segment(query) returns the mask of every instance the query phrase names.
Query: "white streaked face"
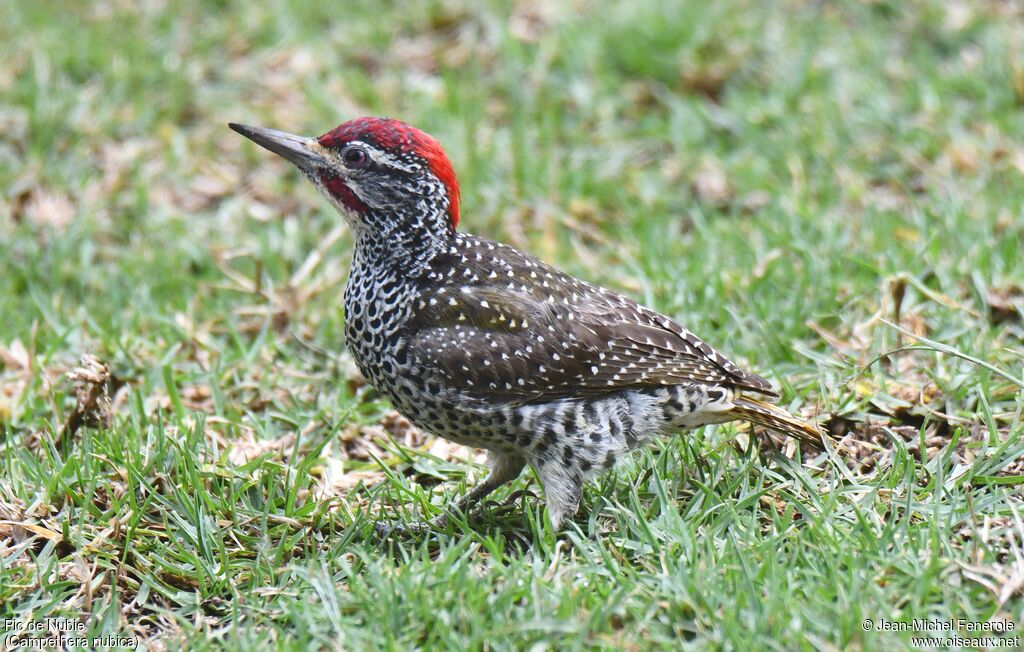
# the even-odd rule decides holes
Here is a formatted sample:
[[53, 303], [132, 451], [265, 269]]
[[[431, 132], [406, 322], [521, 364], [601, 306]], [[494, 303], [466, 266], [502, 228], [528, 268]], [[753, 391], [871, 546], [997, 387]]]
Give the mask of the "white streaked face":
[[364, 140], [353, 140], [334, 148], [325, 148], [324, 158], [332, 165], [307, 174], [342, 214], [357, 233], [372, 229], [385, 236], [400, 227], [405, 229], [425, 226], [420, 220], [446, 212], [448, 207], [447, 189], [417, 155], [390, 152]]

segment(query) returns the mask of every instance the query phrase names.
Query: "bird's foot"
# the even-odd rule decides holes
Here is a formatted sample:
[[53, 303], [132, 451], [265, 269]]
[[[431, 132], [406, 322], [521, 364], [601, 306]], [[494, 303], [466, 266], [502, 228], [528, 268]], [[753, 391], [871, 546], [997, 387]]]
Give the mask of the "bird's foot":
[[395, 536], [407, 537], [412, 536], [424, 536], [436, 530], [442, 530], [446, 527], [449, 517], [448, 513], [443, 513], [427, 521], [416, 521], [408, 522], [394, 521], [377, 523], [374, 528], [375, 534], [379, 539], [385, 539]]
[[380, 522], [374, 525], [374, 532], [377, 538], [382, 540], [390, 538], [394, 536], [404, 537], [411, 536], [423, 536], [431, 531], [431, 526], [429, 522], [416, 521], [412, 522], [405, 522], [393, 521], [391, 522]]

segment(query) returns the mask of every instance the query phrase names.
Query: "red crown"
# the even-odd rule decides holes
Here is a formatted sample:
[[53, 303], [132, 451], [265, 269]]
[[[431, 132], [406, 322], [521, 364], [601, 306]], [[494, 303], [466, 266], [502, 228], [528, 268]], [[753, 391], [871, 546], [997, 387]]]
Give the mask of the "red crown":
[[337, 148], [353, 141], [361, 141], [397, 155], [412, 155], [420, 158], [447, 189], [449, 201], [448, 212], [453, 227], [458, 225], [460, 192], [456, 176], [451, 164], [440, 143], [433, 137], [410, 125], [395, 119], [375, 117], [363, 117], [346, 122], [318, 138], [319, 143], [325, 147]]

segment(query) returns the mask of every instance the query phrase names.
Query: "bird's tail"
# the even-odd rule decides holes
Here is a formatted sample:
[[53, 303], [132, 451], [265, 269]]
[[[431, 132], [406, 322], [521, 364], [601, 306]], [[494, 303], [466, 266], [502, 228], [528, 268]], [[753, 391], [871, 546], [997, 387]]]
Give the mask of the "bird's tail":
[[823, 441], [827, 439], [831, 440], [830, 436], [814, 424], [794, 416], [788, 412], [772, 404], [746, 396], [733, 396], [731, 414], [736, 417], [798, 439], [819, 449], [824, 449]]

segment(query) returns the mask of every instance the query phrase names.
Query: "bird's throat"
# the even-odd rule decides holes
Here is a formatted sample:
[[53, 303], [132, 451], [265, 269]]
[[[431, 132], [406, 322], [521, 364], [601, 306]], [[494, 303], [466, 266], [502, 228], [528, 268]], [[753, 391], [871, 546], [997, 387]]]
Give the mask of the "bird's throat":
[[429, 228], [426, 224], [417, 221], [414, 225], [404, 221], [401, 216], [393, 215], [379, 218], [372, 213], [363, 217], [371, 221], [382, 220], [397, 222], [402, 226], [381, 228], [378, 224], [359, 229], [353, 233], [356, 237], [353, 260], [397, 277], [416, 278], [426, 270], [435, 257], [447, 251], [451, 240], [451, 234], [447, 231]]

